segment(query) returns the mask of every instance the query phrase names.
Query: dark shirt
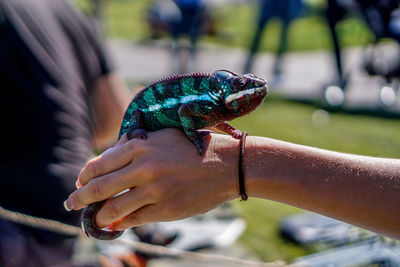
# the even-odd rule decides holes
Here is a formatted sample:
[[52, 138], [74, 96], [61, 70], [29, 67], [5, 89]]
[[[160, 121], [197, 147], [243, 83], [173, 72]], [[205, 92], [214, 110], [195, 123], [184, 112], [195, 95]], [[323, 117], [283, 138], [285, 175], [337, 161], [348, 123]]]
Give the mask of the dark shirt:
[[76, 177], [91, 153], [91, 142], [95, 119], [92, 102], [96, 82], [98, 78], [110, 72], [111, 66], [94, 26], [66, 0], [0, 0], [0, 92], [1, 135], [0, 172], [0, 205], [6, 208], [37, 216], [59, 220], [70, 223], [78, 223], [79, 215], [75, 212], [66, 212], [63, 208], [63, 202], [75, 188]]

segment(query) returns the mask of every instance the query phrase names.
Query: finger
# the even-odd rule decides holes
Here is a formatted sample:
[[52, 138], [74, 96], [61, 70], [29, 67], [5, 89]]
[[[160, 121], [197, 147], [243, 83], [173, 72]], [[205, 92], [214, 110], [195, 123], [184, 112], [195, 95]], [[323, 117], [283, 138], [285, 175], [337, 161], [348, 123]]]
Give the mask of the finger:
[[160, 211], [159, 209], [156, 205], [150, 204], [143, 206], [139, 209], [118, 220], [113, 222], [108, 228], [111, 230], [115, 231], [119, 231], [138, 226], [146, 224], [160, 221], [159, 215]]
[[108, 200], [104, 205], [99, 211], [96, 216], [96, 224], [100, 227], [105, 227], [139, 209], [153, 202], [153, 200], [146, 191], [139, 187], [140, 188], [135, 188], [130, 191]]
[[127, 189], [131, 188], [136, 187], [138, 181], [140, 180], [135, 177], [142, 177], [139, 172], [139, 169], [133, 163], [131, 165], [100, 177], [93, 179], [88, 183], [86, 185], [75, 191], [70, 195], [66, 203], [67, 207], [75, 210], [83, 208], [90, 204], [94, 202], [100, 201], [111, 197]]
[[122, 140], [119, 144], [109, 149], [99, 156], [88, 161], [85, 166], [80, 172], [76, 183], [78, 188], [79, 188], [85, 185], [92, 179], [124, 167], [132, 161], [134, 152], [134, 140], [129, 141], [124, 143], [126, 136], [124, 136], [120, 139]]

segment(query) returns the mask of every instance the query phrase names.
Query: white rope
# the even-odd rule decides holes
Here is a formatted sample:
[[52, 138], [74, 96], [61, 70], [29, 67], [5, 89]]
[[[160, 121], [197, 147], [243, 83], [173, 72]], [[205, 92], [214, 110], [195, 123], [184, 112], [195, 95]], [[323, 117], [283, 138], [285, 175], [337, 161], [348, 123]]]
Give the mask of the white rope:
[[[122, 243], [138, 251], [148, 253], [155, 255], [161, 255], [165, 256], [185, 258], [193, 260], [202, 261], [222, 262], [226, 264], [235, 264], [243, 266], [261, 266], [265, 267], [280, 266], [285, 266], [284, 262], [276, 262], [268, 263], [256, 261], [252, 261], [239, 259], [225, 256], [208, 254], [187, 251], [154, 245], [142, 242], [120, 238], [113, 241]], [[54, 232], [59, 234], [86, 237], [81, 228], [67, 224], [52, 220], [41, 218], [7, 210], [0, 206], [0, 218], [20, 224]]]
[[[234, 264], [242, 266], [258, 266], [263, 267], [282, 266], [286, 265], [282, 262], [276, 262], [268, 263], [256, 261], [244, 260], [220, 255], [199, 253], [197, 252], [192, 252], [176, 249], [160, 246], [156, 246], [145, 243], [140, 243], [140, 250], [144, 252], [161, 255], [168, 256], [191, 259], [192, 260], [203, 261], [220, 262], [224, 262], [226, 265], [223, 266], [231, 266], [228, 264]], [[136, 247], [136, 241], [121, 238], [119, 239], [115, 240], [128, 245], [132, 247]]]
[[18, 212], [12, 211], [7, 210], [0, 206], [0, 218], [20, 224], [54, 232], [59, 234], [66, 235], [71, 235], [76, 236], [80, 235], [83, 236], [85, 235], [82, 230], [78, 227], [66, 224], [56, 221], [37, 217], [24, 214]]

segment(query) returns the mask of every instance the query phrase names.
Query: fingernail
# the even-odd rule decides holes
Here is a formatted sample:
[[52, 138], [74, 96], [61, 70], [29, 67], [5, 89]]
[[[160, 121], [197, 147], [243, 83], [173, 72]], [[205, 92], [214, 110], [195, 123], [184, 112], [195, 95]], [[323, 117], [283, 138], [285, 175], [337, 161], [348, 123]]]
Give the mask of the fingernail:
[[68, 199], [63, 202], [63, 203], [65, 210], [70, 211], [72, 211], [73, 207], [73, 203], [71, 202], [74, 202], [70, 199]]
[[105, 226], [104, 229], [112, 231], [113, 230], [112, 227], [112, 223], [111, 225]]
[[116, 223], [113, 223], [103, 228], [111, 231], [118, 231], [118, 229], [116, 229], [115, 224]]
[[76, 182], [76, 188], [78, 189], [82, 187], [83, 186], [78, 179]]

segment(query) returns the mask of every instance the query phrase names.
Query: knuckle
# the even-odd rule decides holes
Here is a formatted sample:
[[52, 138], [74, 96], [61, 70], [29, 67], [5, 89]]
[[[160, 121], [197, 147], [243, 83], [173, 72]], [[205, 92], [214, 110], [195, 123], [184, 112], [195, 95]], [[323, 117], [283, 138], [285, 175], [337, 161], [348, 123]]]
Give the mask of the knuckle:
[[145, 155], [152, 151], [151, 145], [150, 145], [148, 140], [137, 139], [135, 138], [126, 143], [126, 144], [124, 147], [124, 153], [126, 153], [130, 155], [132, 159], [134, 156], [135, 155]]
[[162, 215], [167, 219], [172, 219], [176, 217], [177, 213], [178, 209], [179, 210], [177, 205], [175, 204], [177, 203], [169, 203], [164, 206], [162, 210]]
[[152, 152], [155, 147], [154, 146], [152, 142], [152, 139], [143, 140], [139, 138], [135, 144], [137, 151], [142, 154], [147, 154]]
[[146, 193], [149, 198], [153, 200], [158, 200], [163, 199], [167, 191], [165, 187], [158, 183], [149, 186], [149, 187]]
[[137, 145], [135, 141], [137, 140], [133, 139], [129, 141], [124, 145], [124, 147], [123, 148], [126, 153], [133, 153], [131, 152], [135, 151]]
[[98, 176], [99, 172], [99, 168], [98, 163], [96, 160], [90, 160], [86, 165], [87, 172], [89, 177], [94, 177]]
[[130, 214], [126, 217], [126, 221], [131, 225], [140, 225], [141, 223], [140, 217], [138, 213], [139, 212], [134, 212]]
[[141, 170], [146, 177], [151, 180], [153, 180], [158, 177], [159, 173], [159, 170], [156, 165], [149, 161], [145, 162], [141, 165]]
[[95, 180], [91, 180], [93, 181], [90, 181], [87, 187], [88, 193], [93, 197], [96, 199], [98, 199], [102, 196], [103, 192], [102, 186], [100, 181]]
[[113, 200], [107, 202], [105, 206], [104, 205], [105, 210], [104, 213], [107, 217], [108, 218], [114, 219], [119, 218], [120, 211], [119, 206], [119, 205], [116, 200], [117, 199], [113, 199]]

